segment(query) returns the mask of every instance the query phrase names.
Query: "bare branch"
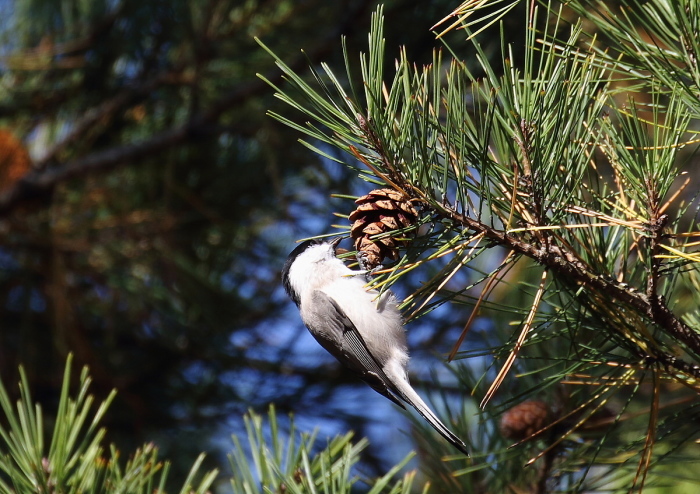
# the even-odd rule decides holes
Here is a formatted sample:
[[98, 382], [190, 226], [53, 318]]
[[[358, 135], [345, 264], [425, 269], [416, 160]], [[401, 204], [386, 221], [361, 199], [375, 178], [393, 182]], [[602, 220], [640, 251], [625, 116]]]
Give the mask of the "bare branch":
[[[55, 186], [63, 181], [89, 173], [106, 171], [115, 167], [135, 163], [165, 149], [184, 144], [205, 135], [222, 131], [225, 127], [215, 125], [224, 113], [254, 96], [269, 91], [269, 84], [258, 78], [240, 84], [222, 96], [208, 108], [185, 124], [159, 133], [142, 142], [126, 144], [95, 152], [66, 163], [49, 166], [42, 170], [37, 170], [25, 176], [12, 187], [0, 194], [0, 216], [4, 215], [20, 204], [48, 196]], [[348, 16], [346, 22], [317, 43], [316, 48], [297, 58], [290, 66], [295, 70], [299, 70], [308, 63], [309, 58], [316, 59], [323, 57], [334, 45], [330, 42], [336, 40], [342, 33], [363, 27], [353, 20], [372, 3], [366, 0], [354, 12]], [[125, 93], [121, 98], [117, 96], [103, 107], [97, 109], [96, 117], [126, 103], [131, 98]], [[163, 82], [160, 78], [156, 78], [136, 91], [136, 95], [146, 94]], [[67, 137], [67, 142], [58, 143], [42, 161], [43, 165], [76, 136], [72, 134]], [[281, 71], [274, 69], [264, 77], [269, 81], [278, 82], [282, 79]], [[94, 119], [88, 116], [75, 132], [82, 132]]]

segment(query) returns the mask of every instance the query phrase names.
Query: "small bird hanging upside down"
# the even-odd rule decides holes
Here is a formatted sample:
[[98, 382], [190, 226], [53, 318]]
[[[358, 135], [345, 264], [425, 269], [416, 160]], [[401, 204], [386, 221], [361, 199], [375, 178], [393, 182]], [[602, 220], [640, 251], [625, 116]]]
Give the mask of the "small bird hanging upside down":
[[375, 290], [367, 290], [362, 272], [352, 270], [336, 257], [335, 249], [340, 239], [333, 241], [309, 240], [296, 247], [290, 254], [283, 268], [282, 277], [286, 292], [299, 308], [302, 320], [313, 336], [322, 346], [345, 366], [354, 372], [375, 390], [404, 409], [402, 401], [411, 405], [436, 430], [461, 452], [468, 456], [466, 445], [439, 420], [412, 387], [408, 379], [406, 368], [409, 359], [405, 333], [395, 297], [390, 291], [381, 295]]

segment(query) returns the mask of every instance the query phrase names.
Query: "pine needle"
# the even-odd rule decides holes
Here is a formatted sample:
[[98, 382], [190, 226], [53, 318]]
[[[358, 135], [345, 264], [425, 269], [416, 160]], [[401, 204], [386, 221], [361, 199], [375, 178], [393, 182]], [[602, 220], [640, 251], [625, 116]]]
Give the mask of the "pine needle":
[[463, 250], [469, 243], [463, 243], [457, 253], [457, 257], [455, 259], [455, 266], [449, 274], [445, 275], [441, 273], [439, 276], [443, 278], [437, 288], [431, 289], [431, 293], [418, 308], [413, 311], [408, 317], [409, 320], [416, 316], [442, 289], [453, 277], [456, 273], [464, 267], [464, 259], [468, 259], [473, 253], [476, 250], [484, 236], [484, 234], [480, 234], [470, 240], [477, 240], [475, 245], [473, 245], [468, 254], [462, 259], [461, 257]]
[[689, 176], [680, 187], [674, 193], [659, 210], [660, 215], [665, 213], [668, 208], [685, 189], [690, 183], [691, 180]]
[[516, 342], [506, 361], [480, 404], [480, 408], [484, 408], [499, 388], [513, 364], [531, 328], [536, 314], [539, 308], [540, 301], [545, 290], [545, 284], [548, 271], [544, 269], [541, 279], [538, 290], [533, 301], [530, 311]]
[[350, 146], [350, 150], [355, 157], [364, 164], [378, 177], [385, 181], [389, 185], [396, 190], [401, 191], [402, 189], [385, 174], [380, 171], [365, 158], [359, 151], [355, 146]]
[[515, 252], [511, 250], [499, 267], [495, 270], [482, 291], [477, 301], [473, 307], [472, 311], [463, 329], [453, 347], [447, 359], [448, 363], [452, 361], [456, 355], [460, 347], [470, 328], [473, 321], [478, 314], [482, 302], [490, 291], [495, 282], [502, 279], [507, 272], [507, 270], [503, 270], [499, 277], [499, 272], [509, 263]]
[[652, 458], [653, 449], [656, 439], [659, 405], [660, 385], [660, 381], [658, 373], [656, 369], [652, 368], [653, 380], [653, 387], [652, 400], [647, 430], [644, 447], [641, 453], [640, 461], [631, 487], [630, 492], [636, 487], [641, 475], [641, 481], [639, 485], [638, 492], [642, 494]]

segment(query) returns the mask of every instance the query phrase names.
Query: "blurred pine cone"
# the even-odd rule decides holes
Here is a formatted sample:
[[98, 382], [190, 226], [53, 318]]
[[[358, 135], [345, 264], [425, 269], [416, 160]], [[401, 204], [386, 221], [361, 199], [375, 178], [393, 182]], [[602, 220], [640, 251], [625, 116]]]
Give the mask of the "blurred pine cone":
[[4, 192], [12, 187], [31, 170], [31, 161], [29, 154], [21, 141], [17, 138], [8, 130], [4, 129], [0, 129], [0, 192]]
[[518, 441], [529, 437], [546, 426], [551, 419], [551, 410], [547, 403], [537, 400], [528, 400], [517, 405], [505, 412], [501, 418], [500, 425], [501, 434], [506, 438]]
[[398, 259], [398, 248], [406, 242], [390, 237], [374, 240], [369, 237], [414, 225], [419, 215], [414, 207], [401, 192], [387, 188], [374, 190], [356, 200], [357, 208], [348, 216], [351, 223], [351, 235], [354, 240], [357, 251], [364, 254], [367, 268], [371, 269], [378, 266], [386, 256], [394, 260]]

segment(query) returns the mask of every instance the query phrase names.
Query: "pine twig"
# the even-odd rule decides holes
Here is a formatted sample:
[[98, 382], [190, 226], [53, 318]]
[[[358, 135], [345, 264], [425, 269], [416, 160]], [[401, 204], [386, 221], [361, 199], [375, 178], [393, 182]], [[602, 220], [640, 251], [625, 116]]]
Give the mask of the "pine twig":
[[[440, 213], [463, 226], [479, 233], [483, 233], [486, 238], [517, 253], [531, 258], [564, 280], [595, 292], [604, 294], [611, 300], [617, 300], [634, 308], [670, 335], [686, 345], [693, 353], [700, 354], [700, 335], [676, 317], [666, 304], [663, 297], [650, 297], [613, 279], [603, 277], [595, 273], [571, 251], [553, 243], [548, 243], [545, 247], [529, 243], [458, 212], [442, 204]], [[670, 355], [661, 355], [658, 360], [696, 379], [700, 379], [700, 366], [690, 364]]]

